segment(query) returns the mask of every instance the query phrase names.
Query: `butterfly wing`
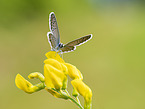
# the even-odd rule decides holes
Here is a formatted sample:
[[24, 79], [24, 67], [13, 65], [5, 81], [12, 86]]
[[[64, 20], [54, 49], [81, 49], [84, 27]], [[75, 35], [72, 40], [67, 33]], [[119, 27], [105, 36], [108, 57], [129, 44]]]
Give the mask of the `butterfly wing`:
[[48, 42], [50, 43], [51, 49], [51, 50], [55, 50], [56, 45], [57, 46], [55, 42], [56, 42], [56, 39], [51, 32], [48, 32], [47, 34]]
[[63, 45], [65, 46], [61, 48], [61, 52], [64, 53], [70, 52], [75, 50], [77, 48], [75, 46], [71, 46]]
[[69, 46], [78, 46], [86, 42], [92, 38], [92, 34], [85, 36], [70, 42], [65, 45]]
[[51, 12], [49, 16], [49, 27], [52, 34], [51, 37], [53, 35], [55, 37], [55, 41], [52, 43], [55, 43], [54, 46], [55, 44], [54, 48], [59, 45], [60, 41], [60, 38], [59, 31], [56, 18], [54, 12]]
[[68, 52], [73, 51], [77, 48], [75, 47], [78, 46], [86, 42], [92, 38], [92, 34], [85, 36], [70, 42], [64, 45], [61, 49], [62, 52]]

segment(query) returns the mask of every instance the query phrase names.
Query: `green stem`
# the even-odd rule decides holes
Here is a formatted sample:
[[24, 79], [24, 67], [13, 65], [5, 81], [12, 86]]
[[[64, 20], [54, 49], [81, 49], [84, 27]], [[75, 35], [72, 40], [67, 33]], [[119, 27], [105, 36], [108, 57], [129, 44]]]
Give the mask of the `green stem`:
[[85, 109], [81, 106], [82, 105], [77, 102], [77, 101], [70, 97], [67, 97], [78, 106], [79, 106], [80, 109]]
[[79, 96], [75, 97], [77, 102], [80, 104], [80, 102], [78, 97]]
[[68, 96], [65, 94], [61, 92], [62, 95], [66, 97], [77, 105], [80, 109], [84, 109], [79, 102], [78, 102], [69, 96]]

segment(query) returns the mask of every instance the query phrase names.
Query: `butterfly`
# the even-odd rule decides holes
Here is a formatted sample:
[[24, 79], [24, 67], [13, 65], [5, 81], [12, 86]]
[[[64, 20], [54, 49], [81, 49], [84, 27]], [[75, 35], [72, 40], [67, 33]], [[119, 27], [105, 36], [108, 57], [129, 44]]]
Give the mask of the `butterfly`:
[[51, 32], [48, 32], [47, 35], [48, 41], [50, 44], [52, 52], [53, 51], [55, 51], [61, 53], [65, 53], [73, 51], [77, 48], [75, 47], [78, 46], [86, 42], [92, 38], [92, 34], [88, 35], [85, 36], [80, 38], [67, 43], [68, 44], [64, 44], [60, 43], [60, 36], [57, 22], [56, 17], [54, 13], [55, 12], [51, 12], [49, 16], [49, 27]]

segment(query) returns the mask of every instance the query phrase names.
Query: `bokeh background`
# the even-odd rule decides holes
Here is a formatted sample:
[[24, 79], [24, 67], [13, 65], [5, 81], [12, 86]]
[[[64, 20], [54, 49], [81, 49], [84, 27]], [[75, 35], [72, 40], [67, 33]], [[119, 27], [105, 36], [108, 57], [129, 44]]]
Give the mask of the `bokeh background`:
[[[145, 109], [145, 2], [142, 0], [0, 0], [0, 84], [0, 108], [3, 109], [74, 109], [78, 107], [69, 101], [55, 98], [44, 90], [33, 94], [27, 94], [16, 87], [14, 82], [16, 74], [19, 73], [27, 79], [28, 74], [35, 71], [43, 72], [43, 62], [46, 58], [44, 54], [50, 50], [50, 46], [47, 40], [47, 36], [46, 35], [49, 30], [48, 25], [48, 16], [51, 11], [55, 12], [57, 19], [61, 37], [61, 42], [65, 43], [85, 35], [92, 33], [94, 38], [82, 46], [77, 47], [76, 51], [63, 55], [65, 61], [74, 65], [84, 74], [84, 82], [89, 85], [93, 92], [93, 109]], [[33, 83], [37, 83], [37, 80], [29, 80]], [[69, 89], [71, 92], [71, 84], [69, 84]], [[81, 97], [81, 102], [83, 102], [83, 98]]]

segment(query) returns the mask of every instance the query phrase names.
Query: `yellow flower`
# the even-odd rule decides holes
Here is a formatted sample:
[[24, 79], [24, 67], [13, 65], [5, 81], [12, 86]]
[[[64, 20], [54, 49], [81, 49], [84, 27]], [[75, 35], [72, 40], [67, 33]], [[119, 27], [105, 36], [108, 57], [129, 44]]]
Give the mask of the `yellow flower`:
[[67, 80], [67, 76], [68, 70], [67, 68], [64, 64], [63, 66], [63, 62], [64, 62], [62, 58], [60, 58], [60, 57], [56, 52], [50, 51], [52, 52], [48, 52], [47, 55], [48, 59], [47, 59], [43, 62], [45, 63], [44, 67], [44, 71], [45, 83], [48, 88], [51, 88], [60, 89], [64, 87], [62, 86], [67, 87], [63, 85], [66, 85], [66, 83], [63, 83]]
[[43, 62], [45, 63], [44, 67], [44, 71], [45, 83], [48, 88], [62, 89], [66, 89], [67, 85], [67, 74], [73, 79], [81, 79], [82, 81], [83, 77], [80, 71], [74, 66], [68, 63], [64, 63], [66, 62], [59, 56], [59, 54], [54, 51], [51, 51], [45, 54], [48, 59], [47, 59]]
[[91, 105], [92, 97], [92, 92], [90, 88], [82, 81], [79, 79], [75, 79], [71, 81], [72, 86], [73, 84], [74, 89], [78, 91], [78, 93], [84, 97], [85, 101], [85, 109], [90, 109]]
[[62, 70], [56, 68], [49, 64], [45, 64], [44, 66], [44, 70], [45, 82], [46, 86], [50, 88], [61, 89], [63, 85], [64, 80], [67, 78], [65, 74], [64, 74]]
[[[45, 54], [47, 58], [48, 59], [44, 60], [44, 77], [41, 73], [37, 72], [34, 72], [30, 74], [29, 74], [28, 78], [31, 79], [37, 78], [38, 79], [42, 82], [35, 85], [32, 84], [24, 78], [19, 74], [16, 75], [15, 82], [16, 86], [27, 93], [32, 93], [40, 90], [45, 88], [45, 89], [55, 97], [57, 98], [68, 99], [69, 99], [77, 104], [80, 108], [81, 106], [79, 103], [78, 97], [77, 97], [79, 94], [83, 96], [84, 98], [85, 103], [84, 104], [84, 109], [91, 109], [92, 93], [91, 89], [82, 81], [83, 79], [83, 77], [81, 73], [75, 66], [65, 62], [59, 55], [59, 54], [54, 51], [51, 51]], [[74, 80], [70, 81], [73, 86], [73, 91], [72, 95], [76, 98], [78, 102], [75, 102], [76, 101], [72, 99], [66, 89], [67, 89], [67, 75], [68, 75]]]
[[38, 87], [31, 84], [30, 82], [25, 79], [19, 74], [17, 74], [15, 79], [15, 83], [18, 88], [26, 92], [27, 93], [32, 93], [38, 90]]

